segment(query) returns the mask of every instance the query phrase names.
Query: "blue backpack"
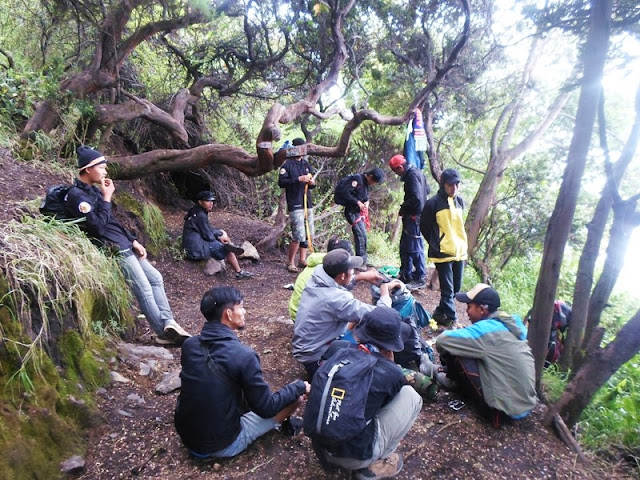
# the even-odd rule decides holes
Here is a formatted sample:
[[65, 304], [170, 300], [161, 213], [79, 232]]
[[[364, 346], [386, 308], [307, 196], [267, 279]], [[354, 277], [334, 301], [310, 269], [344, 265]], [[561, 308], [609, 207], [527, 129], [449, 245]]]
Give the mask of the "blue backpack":
[[365, 418], [365, 409], [374, 371], [378, 358], [356, 348], [342, 348], [335, 353], [321, 365], [314, 375], [311, 388], [303, 418], [303, 425], [305, 434], [327, 446], [337, 446], [352, 439], [362, 431], [372, 419]]

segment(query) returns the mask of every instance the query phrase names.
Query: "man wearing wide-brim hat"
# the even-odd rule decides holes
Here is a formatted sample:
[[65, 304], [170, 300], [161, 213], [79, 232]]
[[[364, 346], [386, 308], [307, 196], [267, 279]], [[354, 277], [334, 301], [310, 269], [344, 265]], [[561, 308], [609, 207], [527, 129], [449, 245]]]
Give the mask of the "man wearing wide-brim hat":
[[[394, 309], [384, 306], [379, 306], [364, 315], [353, 331], [358, 347], [346, 345], [342, 348], [356, 348], [361, 352], [377, 357], [370, 388], [366, 399], [365, 418], [369, 421], [364, 429], [348, 441], [338, 445], [323, 445], [321, 440], [315, 440], [321, 449], [319, 453], [326, 462], [354, 471], [355, 479], [388, 478], [396, 475], [401, 471], [403, 464], [403, 456], [396, 451], [401, 441], [413, 425], [422, 407], [422, 398], [412, 387], [407, 385], [401, 370], [394, 362], [394, 353], [402, 350], [409, 333], [410, 327], [402, 321], [399, 313]], [[340, 346], [336, 343], [327, 353], [327, 362], [340, 361]]]

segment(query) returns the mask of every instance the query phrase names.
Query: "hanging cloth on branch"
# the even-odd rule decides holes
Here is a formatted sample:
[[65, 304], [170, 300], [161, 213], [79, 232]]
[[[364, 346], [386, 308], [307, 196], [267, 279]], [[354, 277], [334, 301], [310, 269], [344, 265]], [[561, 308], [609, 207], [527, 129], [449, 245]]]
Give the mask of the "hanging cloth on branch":
[[407, 161], [422, 170], [424, 167], [424, 152], [426, 152], [428, 146], [422, 113], [419, 108], [415, 108], [414, 111], [413, 116], [408, 123], [403, 151], [403, 155]]

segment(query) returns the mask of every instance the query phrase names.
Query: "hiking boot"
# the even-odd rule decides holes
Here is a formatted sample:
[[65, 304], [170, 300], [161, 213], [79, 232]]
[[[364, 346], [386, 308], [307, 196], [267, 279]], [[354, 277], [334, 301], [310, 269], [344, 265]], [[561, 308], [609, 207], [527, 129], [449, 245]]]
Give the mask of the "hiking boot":
[[245, 270], [241, 270], [240, 272], [236, 272], [234, 276], [238, 279], [246, 279], [251, 278], [255, 275]]
[[393, 453], [386, 458], [378, 460], [374, 462], [367, 468], [358, 470], [354, 473], [357, 480], [375, 480], [393, 477], [397, 475], [402, 470], [403, 464], [403, 457], [398, 453]]
[[303, 421], [300, 417], [291, 416], [282, 422], [279, 429], [282, 434], [288, 437], [292, 437], [296, 435], [302, 431], [303, 427]]
[[157, 339], [168, 340], [177, 345], [181, 345], [188, 338], [192, 336], [182, 328], [178, 323], [172, 320], [165, 325], [164, 330], [164, 334], [157, 337], [156, 341], [159, 343]]
[[406, 286], [409, 291], [413, 291], [421, 289], [425, 287], [427, 283], [423, 280], [419, 280], [421, 281], [413, 281], [407, 284]]
[[236, 255], [241, 255], [244, 253], [244, 249], [231, 243], [227, 243], [225, 244], [224, 245], [224, 249], [226, 252], [230, 252], [235, 254]]

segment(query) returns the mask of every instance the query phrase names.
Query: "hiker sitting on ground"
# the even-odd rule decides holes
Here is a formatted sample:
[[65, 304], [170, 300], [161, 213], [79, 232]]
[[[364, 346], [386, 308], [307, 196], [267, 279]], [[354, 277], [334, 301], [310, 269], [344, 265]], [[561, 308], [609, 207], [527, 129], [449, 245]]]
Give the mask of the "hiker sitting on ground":
[[150, 326], [157, 335], [156, 342], [162, 344], [180, 344], [190, 336], [174, 319], [164, 288], [162, 275], [148, 262], [146, 249], [138, 242], [133, 234], [124, 228], [112, 213], [111, 199], [115, 190], [114, 182], [107, 178], [106, 159], [99, 151], [87, 146], [80, 146], [77, 151], [78, 167], [78, 176], [73, 185], [68, 191], [65, 201], [65, 209], [69, 217], [85, 219], [78, 225], [101, 246], [108, 246], [115, 249], [119, 252], [118, 260], [124, 275], [128, 281]]
[[[361, 402], [349, 403], [349, 395], [365, 395], [361, 392], [350, 392], [346, 384], [339, 398], [344, 401], [337, 412], [316, 407], [315, 396], [322, 391], [324, 376], [320, 372], [314, 377], [312, 395], [309, 399], [304, 416], [305, 432], [310, 431], [314, 449], [323, 463], [333, 464], [351, 470], [355, 470], [355, 479], [389, 478], [399, 473], [403, 465], [403, 457], [395, 450], [414, 423], [422, 407], [422, 398], [411, 387], [404, 385], [403, 373], [394, 362], [394, 353], [403, 349], [402, 324], [399, 313], [392, 308], [378, 307], [363, 316], [362, 320], [354, 329], [353, 334], [359, 344], [356, 352], [345, 352], [354, 356], [354, 365], [368, 361], [367, 354], [375, 357], [371, 382], [364, 407]], [[331, 421], [340, 421], [340, 417], [350, 418], [359, 417], [361, 412], [350, 412], [347, 408], [357, 409], [359, 405], [364, 412], [365, 428], [347, 440], [340, 442], [330, 442], [323, 433], [324, 429], [331, 428]], [[322, 372], [339, 363], [345, 354], [344, 349], [337, 348], [322, 367]], [[320, 427], [320, 431], [314, 430], [314, 425]], [[334, 404], [333, 397], [329, 404]]]
[[494, 289], [485, 284], [478, 284], [467, 293], [459, 293], [454, 297], [459, 301], [467, 304], [467, 312], [472, 325], [462, 329], [446, 331], [436, 338], [436, 347], [443, 365], [446, 365], [448, 377], [459, 384], [462, 388], [478, 405], [479, 412], [497, 427], [506, 418], [519, 419], [526, 417], [536, 405], [535, 375], [534, 360], [526, 338], [526, 329], [518, 316], [510, 316], [498, 310], [500, 303], [500, 297]]
[[252, 442], [272, 429], [280, 429], [286, 434], [295, 434], [302, 424], [300, 418], [289, 418], [300, 405], [310, 390], [310, 384], [298, 379], [274, 393], [264, 380], [258, 355], [254, 350], [240, 342], [234, 331], [245, 328], [245, 311], [242, 294], [234, 287], [220, 286], [211, 289], [203, 296], [200, 307], [206, 321], [200, 334], [187, 340], [183, 345], [181, 360], [181, 391], [177, 401], [174, 420], [176, 429], [182, 441], [194, 456], [201, 458], [216, 457], [232, 457], [244, 451]]
[[[364, 314], [374, 309], [374, 306], [357, 300], [347, 289], [354, 279], [354, 269], [362, 266], [362, 257], [352, 256], [345, 249], [335, 249], [325, 255], [322, 266], [316, 267], [301, 296], [296, 317], [292, 342], [294, 357], [303, 364], [310, 377], [316, 370], [321, 356], [329, 346], [330, 342], [344, 335], [350, 322], [358, 323]], [[380, 297], [376, 305], [391, 306], [390, 290], [401, 285], [400, 281], [394, 280], [380, 285]]]
[[[326, 253], [322, 252], [314, 252], [307, 257], [307, 267], [300, 273], [296, 279], [292, 295], [289, 302], [289, 311], [291, 319], [295, 322], [299, 303], [303, 291], [313, 272], [318, 265], [321, 265]], [[353, 286], [357, 281], [379, 282], [385, 278], [374, 269], [355, 272]], [[328, 241], [327, 252], [340, 248], [345, 249], [351, 256], [352, 250], [350, 243], [346, 240], [341, 240], [333, 237]]]
[[315, 181], [313, 175], [314, 171], [308, 161], [306, 153], [301, 155], [302, 151], [306, 152], [305, 139], [297, 138], [293, 140], [293, 147], [286, 149], [287, 159], [279, 170], [278, 186], [285, 189], [286, 199], [291, 224], [292, 238], [288, 252], [288, 262], [287, 269], [292, 272], [299, 272], [295, 262], [296, 253], [299, 253], [299, 266], [306, 267], [306, 257], [309, 246], [310, 239], [308, 235], [312, 237], [314, 233], [313, 207], [311, 191], [315, 186]]
[[202, 191], [197, 194], [197, 204], [189, 210], [184, 219], [184, 223], [182, 239], [182, 246], [186, 250], [188, 258], [194, 260], [203, 260], [211, 258], [218, 260], [226, 259], [235, 271], [236, 278], [249, 278], [254, 275], [241, 269], [236, 256], [245, 253], [243, 249], [234, 245], [224, 230], [214, 228], [209, 224], [208, 215], [212, 210], [216, 195], [209, 191]]

